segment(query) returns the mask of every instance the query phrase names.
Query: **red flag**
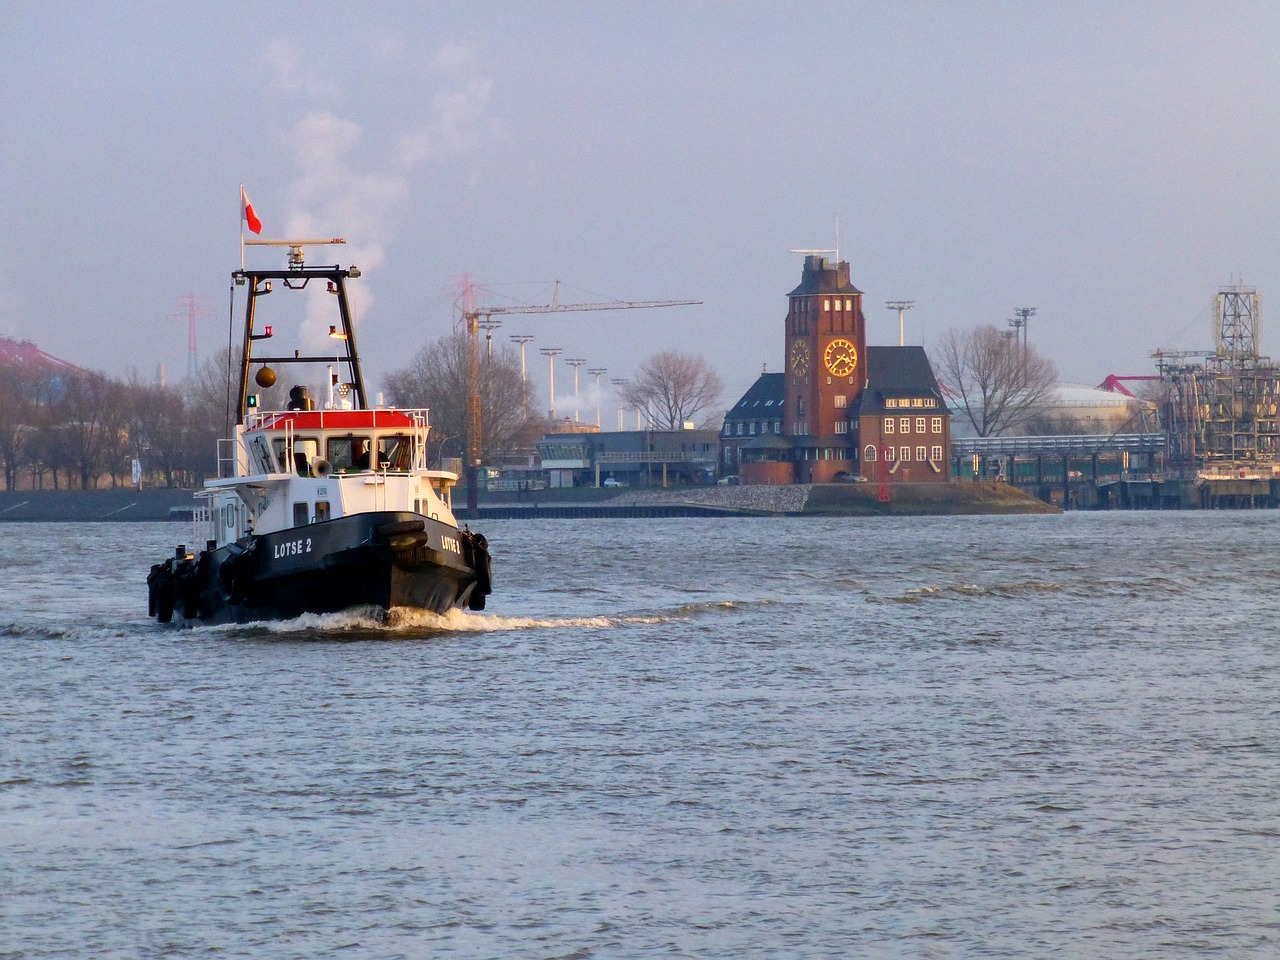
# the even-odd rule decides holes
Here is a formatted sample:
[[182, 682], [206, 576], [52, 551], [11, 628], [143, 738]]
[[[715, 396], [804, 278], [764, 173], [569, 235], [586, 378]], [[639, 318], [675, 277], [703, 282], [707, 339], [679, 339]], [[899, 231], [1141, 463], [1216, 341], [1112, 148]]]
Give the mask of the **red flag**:
[[254, 210], [253, 206], [244, 189], [243, 185], [240, 186], [240, 194], [242, 205], [242, 219], [247, 225], [249, 230], [255, 234], [261, 234], [262, 225]]

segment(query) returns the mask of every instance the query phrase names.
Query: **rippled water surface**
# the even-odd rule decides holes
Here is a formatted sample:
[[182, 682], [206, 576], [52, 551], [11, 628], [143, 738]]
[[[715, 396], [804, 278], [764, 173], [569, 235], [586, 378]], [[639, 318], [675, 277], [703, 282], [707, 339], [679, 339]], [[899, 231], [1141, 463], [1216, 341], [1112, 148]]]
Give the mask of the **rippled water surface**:
[[1260, 512], [827, 521], [815, 519], [489, 522], [497, 590], [485, 615], [399, 616], [387, 627], [357, 613], [268, 625], [187, 629], [154, 625], [145, 617], [145, 571], [187, 533], [179, 524], [0, 525], [0, 957], [991, 957], [1274, 957], [1280, 954], [1280, 755], [1278, 749], [1280, 513]]

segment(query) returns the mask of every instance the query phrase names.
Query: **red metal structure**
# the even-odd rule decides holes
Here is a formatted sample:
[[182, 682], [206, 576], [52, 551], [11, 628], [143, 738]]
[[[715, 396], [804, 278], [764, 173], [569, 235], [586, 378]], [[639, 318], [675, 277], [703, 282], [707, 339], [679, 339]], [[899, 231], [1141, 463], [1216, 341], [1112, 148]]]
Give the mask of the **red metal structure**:
[[1109, 374], [1097, 388], [1110, 392], [1119, 393], [1129, 397], [1136, 397], [1131, 391], [1124, 386], [1124, 381], [1156, 381], [1163, 379], [1158, 375], [1136, 375], [1124, 376]]

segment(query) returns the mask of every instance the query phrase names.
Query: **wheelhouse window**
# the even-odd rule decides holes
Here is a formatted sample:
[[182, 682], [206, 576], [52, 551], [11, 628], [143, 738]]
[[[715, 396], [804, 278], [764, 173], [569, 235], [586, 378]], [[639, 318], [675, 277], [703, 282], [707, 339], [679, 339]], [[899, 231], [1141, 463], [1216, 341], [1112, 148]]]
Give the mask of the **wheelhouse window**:
[[355, 472], [371, 469], [371, 443], [369, 437], [349, 435], [344, 437], [331, 437], [327, 445], [327, 457], [333, 470], [340, 472]]
[[407, 472], [411, 469], [413, 461], [413, 444], [411, 439], [404, 435], [393, 435], [378, 438], [376, 443], [377, 455], [377, 462], [371, 466], [375, 469], [383, 469], [395, 472]]
[[305, 477], [311, 475], [311, 465], [320, 455], [319, 441], [313, 437], [295, 437], [291, 451], [287, 446], [284, 438], [274, 438], [272, 442], [277, 461], [283, 470]]

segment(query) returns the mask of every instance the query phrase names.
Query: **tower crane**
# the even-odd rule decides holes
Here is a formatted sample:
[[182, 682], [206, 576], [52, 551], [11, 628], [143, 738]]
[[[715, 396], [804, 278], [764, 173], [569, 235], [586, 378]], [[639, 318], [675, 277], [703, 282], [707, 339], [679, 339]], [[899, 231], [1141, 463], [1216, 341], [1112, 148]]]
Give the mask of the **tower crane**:
[[703, 301], [693, 300], [606, 301], [564, 304], [558, 302], [558, 280], [550, 304], [501, 306], [463, 306], [462, 315], [468, 339], [468, 382], [467, 407], [468, 435], [466, 468], [467, 490], [467, 506], [473, 517], [477, 506], [477, 480], [482, 458], [479, 333], [482, 318], [488, 320], [496, 316], [516, 314], [540, 314], [607, 310], [646, 309], [693, 305], [700, 305]]

